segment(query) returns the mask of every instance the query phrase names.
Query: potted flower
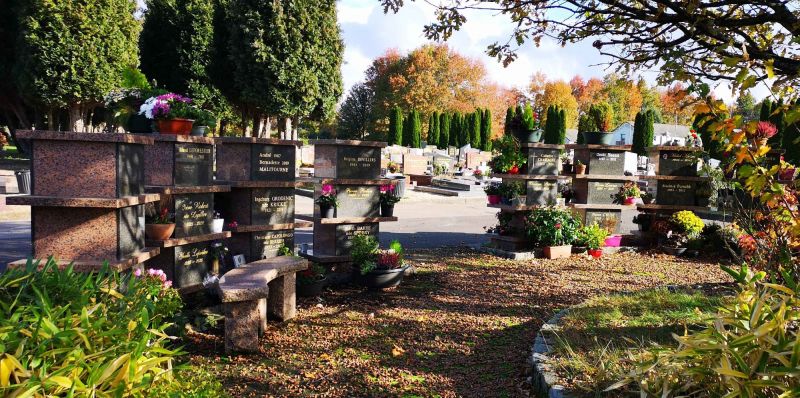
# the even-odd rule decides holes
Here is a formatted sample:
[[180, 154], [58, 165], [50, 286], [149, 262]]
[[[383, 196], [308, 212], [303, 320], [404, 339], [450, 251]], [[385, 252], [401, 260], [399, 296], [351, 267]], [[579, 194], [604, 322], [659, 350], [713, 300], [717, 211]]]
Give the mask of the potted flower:
[[574, 170], [576, 175], [581, 175], [585, 174], [586, 170], [586, 166], [582, 161], [578, 160], [577, 159], [574, 166]]
[[540, 141], [543, 131], [541, 128], [541, 122], [538, 113], [534, 112], [530, 114], [523, 112], [522, 119], [522, 125], [525, 130], [526, 134], [526, 141], [530, 143], [535, 143]]
[[595, 223], [591, 224], [592, 225], [585, 226], [578, 231], [578, 236], [577, 241], [588, 248], [588, 254], [594, 258], [600, 258], [603, 252], [602, 248], [605, 244], [605, 241], [608, 236], [608, 231], [604, 228]]
[[395, 186], [392, 184], [387, 184], [380, 187], [380, 212], [382, 217], [392, 217], [395, 204], [400, 201], [400, 197], [397, 196], [395, 192]]
[[614, 234], [617, 229], [618, 219], [612, 216], [604, 217], [600, 221], [599, 225], [603, 228], [608, 232], [608, 236], [606, 237], [604, 245], [607, 247], [620, 247], [621, 243], [622, 235]]
[[211, 232], [214, 233], [222, 233], [224, 228], [224, 218], [222, 218], [222, 216], [220, 212], [214, 211], [213, 219], [212, 221]]
[[390, 244], [390, 248], [386, 250], [379, 249], [379, 245], [377, 239], [373, 236], [360, 235], [354, 238], [351, 253], [353, 263], [359, 272], [358, 277], [360, 283], [370, 288], [381, 289], [395, 287], [401, 283], [408, 267], [404, 265], [402, 245], [398, 241], [394, 241]]
[[219, 275], [221, 267], [225, 265], [225, 259], [229, 252], [229, 248], [222, 242], [216, 242], [211, 245], [210, 252], [212, 261], [211, 274], [215, 275]]
[[528, 236], [535, 241], [537, 245], [543, 246], [545, 257], [550, 259], [563, 258], [568, 258], [571, 254], [572, 244], [575, 239], [580, 223], [573, 213], [569, 209], [552, 206], [533, 209], [526, 218], [526, 228]]
[[642, 192], [640, 198], [641, 198], [643, 203], [646, 204], [650, 204], [654, 203], [655, 199], [654, 195], [649, 192], [644, 191], [646, 192]]
[[168, 93], [153, 97], [148, 98], [140, 108], [139, 114], [146, 116], [149, 120], [155, 120], [159, 133], [163, 134], [186, 135], [190, 134], [194, 120], [189, 118], [195, 114], [195, 108], [191, 105], [191, 99], [174, 93]]
[[682, 255], [687, 249], [687, 243], [699, 236], [705, 226], [702, 219], [689, 210], [682, 210], [673, 214], [668, 221], [659, 221], [658, 226], [654, 225], [653, 228], [659, 234], [659, 238], [661, 249], [669, 254], [676, 255]]
[[387, 171], [390, 173], [397, 173], [399, 170], [399, 166], [396, 162], [390, 161], [387, 165]]
[[517, 174], [520, 172], [520, 166], [525, 163], [526, 157], [523, 155], [519, 141], [511, 135], [506, 135], [493, 141], [493, 147], [498, 155], [493, 157], [489, 164], [491, 169], [500, 173]]
[[758, 147], [767, 145], [768, 140], [774, 136], [777, 132], [777, 127], [773, 123], [766, 121], [760, 121], [755, 125], [755, 129], [750, 126], [747, 129], [747, 134], [751, 140], [754, 146]]
[[149, 239], [161, 241], [169, 239], [172, 235], [175, 229], [174, 215], [169, 213], [168, 209], [166, 207], [162, 207], [159, 213], [147, 220], [146, 219], [145, 230], [146, 235]]
[[335, 214], [335, 210], [338, 205], [338, 201], [336, 195], [336, 191], [333, 186], [334, 185], [326, 184], [322, 186], [322, 190], [320, 196], [316, 199], [316, 203], [320, 206], [320, 218], [334, 218]]
[[520, 197], [527, 194], [525, 185], [518, 181], [508, 182], [509, 183], [504, 182], [500, 184], [499, 189], [499, 193], [501, 197], [500, 202], [505, 205], [513, 205], [515, 202], [517, 205], [525, 203], [525, 200]]
[[579, 132], [583, 136], [585, 144], [612, 145], [613, 143], [614, 134], [610, 131], [613, 119], [613, 108], [606, 101], [592, 105], [586, 114], [582, 115], [579, 120], [579, 124], [578, 128]]
[[305, 270], [297, 273], [296, 282], [297, 289], [296, 292], [298, 296], [305, 297], [314, 297], [320, 295], [327, 284], [327, 269], [317, 263], [310, 263], [309, 267]]
[[488, 203], [491, 205], [496, 205], [500, 203], [501, 199], [501, 193], [499, 184], [491, 183], [483, 188], [487, 196]]
[[210, 128], [215, 127], [217, 121], [213, 114], [209, 111], [202, 109], [198, 108], [194, 108], [192, 112], [192, 116], [194, 120], [194, 124], [191, 131], [191, 136], [206, 136]]
[[238, 227], [239, 226], [237, 221], [233, 220], [227, 224], [227, 230], [231, 231], [235, 231]]
[[481, 180], [483, 180], [485, 176], [484, 176], [482, 171], [480, 169], [476, 169], [473, 171], [473, 175], [476, 179]]
[[572, 174], [573, 172], [573, 166], [571, 162], [571, 160], [567, 154], [566, 153], [561, 155], [562, 165], [562, 173], [566, 175], [567, 174]]
[[560, 193], [562, 198], [564, 198], [564, 203], [567, 204], [571, 203], [572, 200], [575, 196], [575, 192], [570, 183], [566, 183], [561, 186]]
[[638, 186], [635, 182], [631, 181], [627, 181], [620, 187], [618, 192], [615, 196], [615, 199], [618, 203], [626, 205], [631, 205], [635, 204], [636, 199], [641, 196], [641, 192]]

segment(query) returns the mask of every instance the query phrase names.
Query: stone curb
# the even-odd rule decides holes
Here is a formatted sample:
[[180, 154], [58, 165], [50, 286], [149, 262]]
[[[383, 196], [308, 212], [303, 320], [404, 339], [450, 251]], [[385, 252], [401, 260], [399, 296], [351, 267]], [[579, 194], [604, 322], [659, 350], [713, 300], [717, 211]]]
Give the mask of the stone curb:
[[569, 308], [559, 312], [542, 325], [536, 336], [530, 355], [527, 362], [528, 367], [527, 372], [529, 376], [528, 380], [535, 395], [550, 398], [570, 398], [572, 397], [563, 386], [557, 384], [558, 379], [555, 372], [548, 364], [548, 355], [552, 350], [552, 346], [548, 340], [548, 338], [552, 339], [552, 335], [561, 329], [557, 322], [569, 312]]

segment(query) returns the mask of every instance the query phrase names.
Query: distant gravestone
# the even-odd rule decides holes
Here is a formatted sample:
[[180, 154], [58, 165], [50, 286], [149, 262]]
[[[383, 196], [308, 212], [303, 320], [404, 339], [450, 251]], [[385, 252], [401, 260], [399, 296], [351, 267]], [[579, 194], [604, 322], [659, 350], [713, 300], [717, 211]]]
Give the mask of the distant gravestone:
[[341, 218], [346, 217], [377, 217], [379, 213], [380, 200], [379, 196], [380, 192], [380, 187], [376, 185], [339, 185], [335, 187], [337, 199], [339, 204], [336, 210], [336, 216]]
[[175, 185], [182, 186], [199, 186], [212, 184], [212, 174], [213, 162], [212, 157], [213, 145], [208, 145], [181, 143], [175, 144], [175, 152], [174, 156], [175, 164], [174, 174]]
[[379, 177], [380, 169], [380, 148], [376, 147], [346, 146], [339, 146], [337, 154], [337, 178], [344, 179], [371, 179]]
[[528, 174], [533, 175], [558, 175], [558, 172], [560, 164], [560, 149], [542, 148], [538, 148], [532, 147], [528, 149]]
[[292, 249], [294, 248], [294, 230], [278, 230], [276, 231], [269, 231], [255, 232], [251, 234], [251, 261], [256, 261], [260, 259], [276, 257], [283, 246]]
[[211, 253], [209, 249], [210, 242], [200, 242], [196, 243], [174, 247], [174, 278], [176, 286], [189, 286], [201, 284], [205, 275], [210, 271]]
[[369, 236], [378, 237], [379, 227], [377, 223], [371, 223], [369, 224], [351, 224], [337, 225], [335, 233], [335, 249], [336, 255], [345, 255], [349, 253], [352, 246], [352, 240], [357, 236]]
[[696, 202], [696, 183], [692, 181], [666, 181], [662, 180], [658, 181], [656, 195], [656, 203], [669, 205], [694, 206]]
[[551, 180], [529, 180], [527, 183], [527, 205], [538, 205], [542, 206], [554, 204], [559, 196], [557, 181]]
[[428, 165], [430, 158], [429, 156], [418, 155], [412, 154], [405, 154], [402, 161], [404, 174], [413, 175], [421, 175], [426, 173], [428, 169]]
[[621, 212], [613, 210], [603, 210], [589, 209], [585, 211], [584, 218], [584, 224], [589, 225], [596, 224], [602, 227], [606, 227], [610, 225], [614, 225], [614, 232], [618, 231], [621, 221]]
[[293, 181], [295, 178], [295, 169], [296, 147], [285, 145], [271, 145], [257, 144], [251, 146], [251, 179], [255, 181]]
[[202, 193], [200, 194], [183, 194], [174, 196], [174, 213], [176, 226], [174, 234], [175, 238], [182, 238], [191, 236], [209, 234], [211, 231], [211, 226], [213, 217], [214, 201], [213, 193]]
[[624, 151], [589, 150], [589, 162], [587, 168], [587, 174], [608, 175], [622, 175], [624, 172], [625, 160]]
[[293, 188], [261, 188], [259, 189], [252, 189], [251, 222], [254, 225], [268, 225], [293, 223], [294, 219], [295, 197]]
[[659, 159], [658, 163], [659, 167], [658, 174], [666, 176], [697, 176], [697, 165], [698, 161], [694, 152], [688, 151], [670, 151], [662, 150], [659, 155]]
[[614, 195], [618, 193], [620, 188], [625, 184], [621, 181], [589, 181], [588, 184], [587, 203], [594, 204], [614, 204]]

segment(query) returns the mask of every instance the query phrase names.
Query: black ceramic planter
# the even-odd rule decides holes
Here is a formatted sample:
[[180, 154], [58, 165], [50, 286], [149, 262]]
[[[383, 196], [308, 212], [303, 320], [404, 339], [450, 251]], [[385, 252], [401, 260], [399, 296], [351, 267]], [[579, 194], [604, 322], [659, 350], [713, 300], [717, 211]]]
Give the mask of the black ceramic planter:
[[335, 207], [332, 206], [320, 205], [320, 217], [323, 218], [334, 218], [335, 216]]
[[395, 204], [389, 204], [381, 203], [380, 206], [380, 212], [382, 217], [393, 217], [394, 205]]
[[358, 278], [361, 284], [367, 287], [375, 289], [382, 289], [396, 287], [401, 283], [404, 277], [404, 273], [409, 266], [405, 266], [398, 269], [386, 270], [374, 270], [364, 275], [359, 274]]
[[611, 133], [599, 132], [583, 132], [584, 140], [586, 144], [603, 145], [613, 145], [614, 141], [613, 140], [615, 134]]
[[322, 291], [327, 285], [328, 280], [327, 276], [321, 280], [315, 282], [310, 284], [297, 284], [296, 291], [297, 295], [303, 297], [315, 297], [321, 295]]
[[129, 116], [128, 123], [128, 131], [135, 134], [150, 134], [153, 132], [152, 125], [152, 121], [145, 116], [137, 114], [134, 114]]

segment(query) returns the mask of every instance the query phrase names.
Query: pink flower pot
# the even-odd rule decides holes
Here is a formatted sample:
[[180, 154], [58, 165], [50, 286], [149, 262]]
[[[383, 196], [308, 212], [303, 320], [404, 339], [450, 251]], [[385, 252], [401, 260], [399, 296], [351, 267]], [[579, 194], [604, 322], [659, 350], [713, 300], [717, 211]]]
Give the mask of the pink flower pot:
[[634, 197], [624, 198], [624, 204], [627, 205], [634, 205], [636, 201], [636, 198]]
[[487, 195], [488, 203], [491, 205], [495, 205], [499, 204], [501, 200], [501, 196], [499, 195]]
[[607, 237], [605, 240], [605, 246], [608, 247], [620, 247], [621, 243], [622, 236], [620, 235], [614, 235]]

